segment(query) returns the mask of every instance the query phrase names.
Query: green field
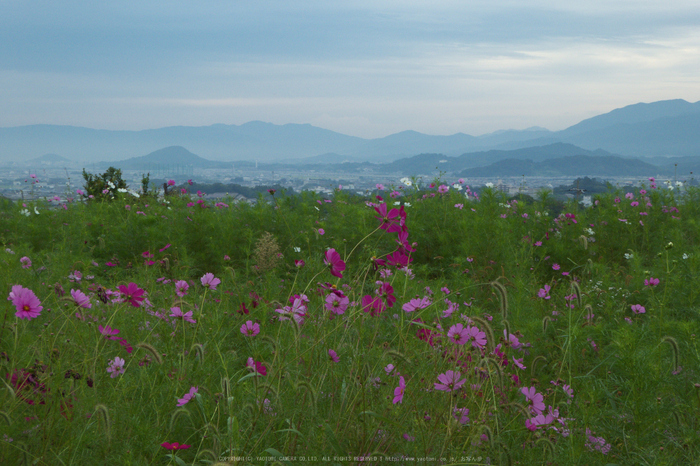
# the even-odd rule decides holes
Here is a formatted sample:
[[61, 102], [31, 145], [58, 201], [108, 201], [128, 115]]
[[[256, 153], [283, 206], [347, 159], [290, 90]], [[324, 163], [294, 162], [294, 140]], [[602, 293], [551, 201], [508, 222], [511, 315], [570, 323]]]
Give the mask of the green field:
[[340, 189], [332, 196], [265, 194], [255, 205], [175, 196], [164, 198], [108, 190], [107, 195], [57, 208], [50, 201], [24, 205], [5, 202], [0, 211], [0, 282], [6, 295], [0, 333], [0, 464], [116, 464], [518, 464], [697, 464], [700, 459], [700, 397], [698, 304], [700, 265], [700, 190], [648, 181], [632, 193], [612, 192], [596, 196], [590, 209], [571, 201], [561, 213], [544, 191], [532, 201], [484, 188], [477, 197], [457, 182], [436, 180], [432, 188], [413, 180], [410, 186], [386, 187], [380, 199], [356, 197]]

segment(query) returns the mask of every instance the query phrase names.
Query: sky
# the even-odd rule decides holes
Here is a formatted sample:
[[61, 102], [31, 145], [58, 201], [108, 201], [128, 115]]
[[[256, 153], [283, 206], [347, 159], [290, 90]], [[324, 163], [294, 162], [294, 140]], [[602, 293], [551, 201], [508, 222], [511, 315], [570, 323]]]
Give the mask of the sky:
[[241, 124], [255, 120], [278, 124], [305, 123], [355, 136], [377, 138], [408, 129], [439, 136], [462, 132], [477, 135], [504, 129], [523, 129], [538, 126], [557, 131], [596, 115], [633, 103], [673, 99], [700, 101], [700, 3], [695, 0], [546, 0], [392, 1], [272, 0], [149, 0], [135, 1], [0, 0], [0, 128], [33, 124], [59, 124], [104, 129], [136, 130], [181, 125]]

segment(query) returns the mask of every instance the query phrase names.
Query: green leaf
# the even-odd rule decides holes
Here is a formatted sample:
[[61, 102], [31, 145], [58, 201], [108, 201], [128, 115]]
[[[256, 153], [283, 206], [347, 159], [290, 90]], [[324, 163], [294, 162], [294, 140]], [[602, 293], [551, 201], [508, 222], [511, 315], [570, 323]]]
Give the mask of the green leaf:
[[343, 456], [345, 453], [343, 449], [341, 448], [339, 443], [333, 431], [329, 425], [325, 424], [326, 433], [331, 444], [333, 448], [337, 455]]
[[286, 456], [277, 450], [273, 448], [269, 448], [265, 450], [264, 451], [275, 457], [279, 458], [279, 461], [283, 463], [291, 466], [293, 464], [292, 463], [286, 460], [281, 460]]

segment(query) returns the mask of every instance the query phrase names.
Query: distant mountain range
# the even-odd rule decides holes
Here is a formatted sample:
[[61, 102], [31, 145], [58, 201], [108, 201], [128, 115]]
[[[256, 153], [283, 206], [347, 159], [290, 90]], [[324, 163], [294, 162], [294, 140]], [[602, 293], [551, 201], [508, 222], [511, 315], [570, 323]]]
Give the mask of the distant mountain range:
[[0, 128], [0, 160], [7, 162], [28, 160], [47, 153], [53, 153], [74, 161], [114, 161], [140, 157], [166, 147], [181, 146], [210, 161], [229, 162], [243, 160], [266, 162], [326, 163], [360, 162], [387, 163], [419, 154], [430, 153], [450, 157], [479, 152], [485, 157], [478, 165], [488, 164], [489, 153], [534, 147], [544, 147], [559, 143], [571, 144], [590, 152], [599, 150], [625, 157], [690, 157], [700, 155], [700, 102], [690, 103], [684, 100], [669, 100], [628, 106], [583, 121], [564, 130], [554, 132], [541, 128], [499, 131], [478, 137], [460, 133], [448, 136], [431, 136], [412, 131], [406, 131], [375, 139], [365, 139], [346, 135], [305, 124], [276, 125], [260, 122], [250, 122], [239, 126], [218, 124], [204, 127], [187, 127], [181, 126], [139, 131], [111, 131], [68, 126], [40, 125]]

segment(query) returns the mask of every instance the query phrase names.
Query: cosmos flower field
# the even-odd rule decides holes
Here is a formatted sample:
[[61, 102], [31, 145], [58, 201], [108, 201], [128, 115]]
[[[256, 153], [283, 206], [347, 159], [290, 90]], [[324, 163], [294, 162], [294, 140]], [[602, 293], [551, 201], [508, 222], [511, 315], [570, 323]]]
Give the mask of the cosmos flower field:
[[546, 194], [509, 198], [489, 187], [473, 191], [460, 180], [435, 180], [432, 184], [406, 179], [362, 197], [337, 188], [333, 196], [268, 194], [255, 204], [205, 201], [200, 194], [155, 197], [112, 186], [101, 199], [61, 199], [2, 205], [0, 213], [0, 277], [5, 295], [0, 344], [0, 463], [5, 464], [418, 464], [694, 464], [700, 459], [699, 288], [700, 193], [696, 188], [648, 180], [627, 191], [612, 189], [586, 209], [573, 200], [558, 208]]

